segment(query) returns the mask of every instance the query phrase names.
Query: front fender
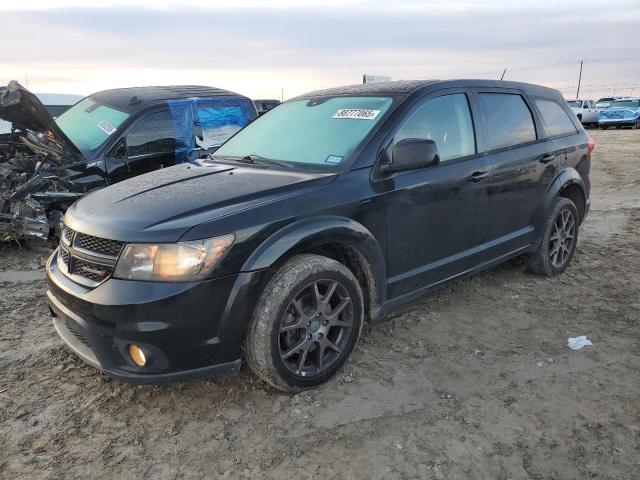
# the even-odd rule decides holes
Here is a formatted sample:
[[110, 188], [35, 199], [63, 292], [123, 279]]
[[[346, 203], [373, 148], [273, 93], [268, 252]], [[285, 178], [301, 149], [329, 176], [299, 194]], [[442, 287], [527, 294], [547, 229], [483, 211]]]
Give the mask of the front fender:
[[382, 249], [373, 234], [363, 225], [349, 218], [333, 216], [325, 216], [311, 219], [304, 219], [286, 226], [270, 236], [256, 249], [243, 265], [241, 271], [247, 272], [270, 268], [277, 264], [290, 253], [300, 251], [305, 249], [328, 244], [344, 244], [362, 255], [367, 263], [374, 281], [375, 301], [378, 305], [384, 301], [386, 294], [386, 263]]

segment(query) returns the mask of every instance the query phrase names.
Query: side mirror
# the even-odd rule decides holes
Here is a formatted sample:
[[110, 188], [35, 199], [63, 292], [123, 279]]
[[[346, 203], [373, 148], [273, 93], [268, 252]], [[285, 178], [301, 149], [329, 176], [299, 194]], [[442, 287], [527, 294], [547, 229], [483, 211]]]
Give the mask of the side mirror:
[[204, 137], [203, 138], [203, 133], [201, 125], [197, 124], [195, 126], [194, 124], [193, 130], [194, 136], [201, 141], [203, 141]]
[[382, 173], [392, 173], [429, 167], [438, 164], [440, 160], [436, 143], [435, 141], [426, 139], [404, 139], [397, 143], [393, 148], [391, 162], [381, 164], [380, 169]]

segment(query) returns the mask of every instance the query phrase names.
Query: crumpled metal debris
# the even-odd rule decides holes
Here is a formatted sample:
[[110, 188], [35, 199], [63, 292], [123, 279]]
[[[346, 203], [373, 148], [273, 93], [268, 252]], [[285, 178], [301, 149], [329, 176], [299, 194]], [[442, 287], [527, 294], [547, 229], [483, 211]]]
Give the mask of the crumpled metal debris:
[[17, 240], [32, 238], [46, 239], [59, 228], [63, 212], [55, 206], [62, 202], [66, 205], [84, 194], [81, 188], [70, 181], [68, 172], [69, 162], [80, 161], [79, 152], [70, 150], [66, 146], [70, 142], [60, 133], [52, 118], [33, 94], [15, 82], [11, 82], [5, 87], [0, 87], [0, 118], [12, 122], [13, 126], [10, 133], [0, 134], [0, 241]]

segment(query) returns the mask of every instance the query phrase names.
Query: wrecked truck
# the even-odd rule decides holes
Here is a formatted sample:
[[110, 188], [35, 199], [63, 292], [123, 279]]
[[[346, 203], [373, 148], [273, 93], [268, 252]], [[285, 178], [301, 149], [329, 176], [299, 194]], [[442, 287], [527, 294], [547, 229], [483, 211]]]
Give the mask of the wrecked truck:
[[81, 100], [55, 120], [34, 94], [13, 80], [6, 87], [0, 87], [0, 118], [12, 124], [11, 132], [0, 134], [0, 241], [59, 238], [63, 213], [74, 202], [86, 194], [128, 178], [179, 163], [192, 162], [210, 153], [236, 132], [257, 117], [255, 105], [249, 98], [221, 89], [197, 86], [165, 86], [124, 88], [97, 92]]

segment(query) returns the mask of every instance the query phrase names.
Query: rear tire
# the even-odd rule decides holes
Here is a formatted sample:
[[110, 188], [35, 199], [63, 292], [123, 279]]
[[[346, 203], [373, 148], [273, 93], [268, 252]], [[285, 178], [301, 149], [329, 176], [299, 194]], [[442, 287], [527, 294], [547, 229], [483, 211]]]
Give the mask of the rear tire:
[[245, 343], [247, 363], [257, 376], [278, 389], [289, 392], [294, 392], [313, 387], [325, 381], [335, 374], [353, 351], [361, 332], [364, 314], [363, 294], [358, 282], [350, 270], [337, 261], [318, 255], [305, 254], [294, 257], [279, 269], [264, 289], [257, 304]]
[[534, 273], [547, 276], [554, 276], [563, 272], [568, 266], [575, 251], [578, 239], [579, 223], [579, 215], [575, 204], [567, 198], [558, 197], [544, 225], [541, 240], [536, 249], [526, 257], [526, 265], [528, 270]]

